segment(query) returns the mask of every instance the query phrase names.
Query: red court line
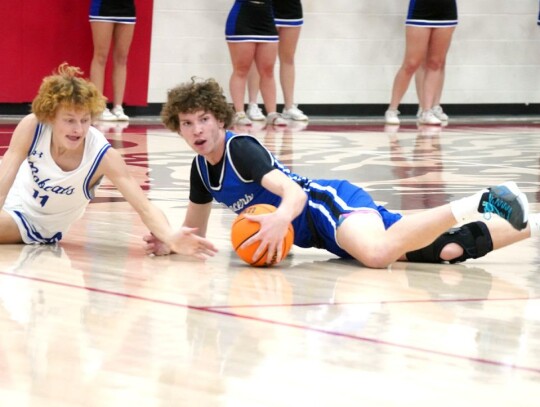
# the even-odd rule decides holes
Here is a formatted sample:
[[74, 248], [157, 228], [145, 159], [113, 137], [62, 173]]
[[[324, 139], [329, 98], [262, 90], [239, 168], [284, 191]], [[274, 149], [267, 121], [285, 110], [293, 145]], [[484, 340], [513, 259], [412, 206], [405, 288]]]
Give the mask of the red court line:
[[[166, 305], [185, 308], [198, 311], [248, 320], [311, 332], [315, 332], [335, 337], [340, 337], [376, 345], [381, 345], [420, 352], [426, 354], [441, 356], [449, 358], [506, 368], [540, 374], [540, 368], [516, 365], [484, 358], [471, 357], [448, 352], [439, 351], [425, 348], [388, 341], [351, 334], [297, 324], [244, 315], [217, 309], [217, 307], [195, 306], [162, 300], [154, 299], [146, 297], [90, 287], [81, 286], [68, 283], [55, 281], [42, 278], [17, 275], [4, 272], [0, 272], [0, 275], [25, 279], [38, 282], [104, 294], [125, 298], [134, 299], [157, 304]], [[336, 304], [325, 304], [328, 305], [338, 305]]]
[[380, 301], [350, 302], [337, 302], [332, 303], [326, 302], [310, 303], [268, 304], [256, 304], [234, 305], [229, 305], [213, 306], [208, 308], [215, 309], [225, 309], [248, 308], [261, 308], [284, 307], [304, 307], [330, 305], [342, 306], [346, 306], [378, 304], [383, 304], [387, 305], [398, 304], [431, 303], [457, 303], [480, 302], [509, 301], [540, 300], [540, 297], [514, 297], [512, 298], [486, 298], [442, 299], [428, 299], [406, 300], [392, 300], [388, 301], [384, 300]]

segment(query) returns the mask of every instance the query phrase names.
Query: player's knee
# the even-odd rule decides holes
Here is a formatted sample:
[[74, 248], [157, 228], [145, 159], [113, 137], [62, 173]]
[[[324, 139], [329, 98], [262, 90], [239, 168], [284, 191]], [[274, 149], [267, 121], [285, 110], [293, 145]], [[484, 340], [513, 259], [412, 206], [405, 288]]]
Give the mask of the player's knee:
[[490, 232], [485, 223], [481, 222], [473, 222], [457, 228], [451, 229], [437, 238], [433, 243], [421, 249], [406, 254], [408, 260], [415, 262], [423, 262], [438, 263], [448, 261], [451, 263], [461, 262], [471, 258], [473, 259], [481, 257], [493, 250], [493, 244]]
[[360, 261], [364, 266], [371, 268], [385, 268], [387, 267], [396, 260], [393, 255], [386, 247], [380, 246], [374, 246], [363, 252], [361, 256]]
[[442, 248], [440, 255], [441, 260], [444, 261], [452, 261], [452, 260], [460, 257], [464, 254], [464, 250], [463, 249], [459, 244], [455, 243], [449, 243]]

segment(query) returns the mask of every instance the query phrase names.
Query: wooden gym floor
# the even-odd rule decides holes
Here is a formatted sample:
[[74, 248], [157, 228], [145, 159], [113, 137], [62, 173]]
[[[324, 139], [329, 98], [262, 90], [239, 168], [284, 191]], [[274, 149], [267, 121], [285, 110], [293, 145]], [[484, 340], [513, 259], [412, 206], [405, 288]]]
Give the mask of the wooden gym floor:
[[[217, 256], [203, 263], [180, 256], [146, 257], [142, 249], [143, 224], [107, 180], [84, 216], [57, 246], [0, 246], [0, 405], [5, 406], [147, 406], [246, 406], [537, 406], [540, 394], [540, 261], [536, 237], [478, 259], [455, 265], [395, 264], [386, 270], [368, 270], [354, 262], [338, 260], [321, 250], [293, 248], [291, 255], [276, 268], [258, 269], [247, 267], [232, 253], [228, 230], [235, 215], [216, 205], [211, 218], [209, 235], [221, 250]], [[533, 213], [540, 211], [540, 126], [532, 122], [452, 123], [446, 128], [418, 128], [411, 123], [396, 129], [359, 121], [326, 120], [279, 130], [254, 127], [253, 131], [291, 170], [310, 177], [345, 178], [369, 190], [377, 201], [394, 210], [409, 212], [435, 206], [505, 180], [515, 180], [528, 196]], [[181, 225], [188, 199], [188, 175], [193, 154], [179, 137], [163, 129], [158, 123], [133, 120], [131, 124], [100, 126], [115, 147], [120, 150], [149, 197], [165, 211], [175, 226]], [[0, 124], [0, 157], [4, 153], [15, 125], [7, 119]]]

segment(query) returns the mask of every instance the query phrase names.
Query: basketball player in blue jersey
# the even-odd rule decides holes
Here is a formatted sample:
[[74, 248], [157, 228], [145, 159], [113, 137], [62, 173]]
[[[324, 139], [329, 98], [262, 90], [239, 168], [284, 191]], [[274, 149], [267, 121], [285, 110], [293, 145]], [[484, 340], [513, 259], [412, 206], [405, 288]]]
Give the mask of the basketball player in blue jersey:
[[229, 84], [231, 96], [236, 113], [234, 117], [234, 123], [238, 125], [251, 125], [251, 121], [247, 116], [244, 109], [244, 103], [247, 79], [251, 66], [255, 65], [260, 76], [260, 88], [263, 100], [267, 113], [266, 122], [271, 125], [282, 126], [288, 124], [276, 110], [276, 86], [274, 74], [274, 69], [277, 56], [278, 44], [278, 34], [274, 23], [271, 0], [236, 0], [228, 15], [225, 32], [233, 69]]
[[63, 63], [56, 73], [44, 79], [37, 95], [32, 104], [32, 113], [21, 120], [14, 131], [9, 146], [0, 164], [0, 244], [53, 244], [62, 240], [72, 223], [81, 217], [104, 176], [109, 179], [137, 212], [151, 232], [179, 252], [203, 259], [215, 253], [215, 245], [195, 234], [193, 229], [183, 228], [177, 232], [173, 231], [162, 211], [149, 202], [141, 188], [129, 173], [127, 166], [119, 153], [113, 149], [102, 133], [90, 126], [92, 118], [100, 114], [105, 106], [105, 99], [94, 84], [80, 77], [81, 70]]
[[[268, 248], [268, 258], [279, 255], [288, 224], [292, 222], [295, 233], [294, 243], [298, 246], [323, 248], [340, 257], [356, 259], [366, 267], [383, 268], [398, 260], [425, 262], [461, 261], [482, 256], [492, 250], [532, 236], [529, 224], [527, 198], [512, 182], [484, 190], [474, 195], [415, 214], [403, 216], [376, 204], [366, 191], [343, 180], [309, 179], [290, 172], [255, 137], [228, 132], [233, 115], [221, 88], [215, 80], [198, 81], [194, 79], [170, 90], [161, 114], [162, 120], [166, 127], [180, 134], [197, 155], [192, 163], [189, 202], [183, 227], [194, 228], [204, 237], [213, 201], [218, 201], [237, 213], [254, 204], [267, 203], [277, 207], [277, 211], [271, 214], [248, 217], [261, 224], [260, 231], [244, 244], [262, 241], [254, 258]], [[146, 252], [158, 255], [167, 254], [174, 250], [154, 236], [148, 235], [143, 238], [146, 242]], [[483, 215], [491, 218], [489, 222], [476, 221], [448, 231], [458, 223], [479, 218]], [[534, 233], [540, 233], [538, 215], [534, 215]]]
[[113, 105], [112, 110], [105, 109], [98, 119], [104, 121], [128, 121], [129, 117], [124, 113], [123, 102], [127, 77], [127, 61], [133, 37], [136, 20], [135, 0], [91, 0], [89, 14], [94, 50], [90, 70], [90, 78], [100, 92], [104, 92], [105, 74], [106, 66], [111, 46], [113, 44], [112, 58], [113, 62], [112, 75]]
[[[295, 56], [302, 26], [304, 21], [302, 4], [300, 0], [273, 0], [274, 21], [279, 35], [278, 54], [280, 63], [279, 68], [279, 74], [281, 87], [284, 99], [284, 105], [282, 114], [284, 119], [298, 121], [307, 121], [308, 117], [299, 109], [294, 99], [294, 93], [296, 72], [295, 65]], [[264, 116], [258, 106], [257, 99], [259, 88], [258, 84], [260, 79], [255, 68], [252, 66], [248, 78], [248, 87], [249, 105], [246, 114], [252, 120], [264, 120]]]
[[438, 93], [442, 87], [446, 57], [458, 19], [456, 0], [410, 0], [406, 23], [406, 44], [405, 55], [401, 66], [394, 79], [390, 104], [385, 114], [385, 123], [392, 125], [400, 124], [398, 107], [409, 86], [412, 76], [424, 64], [423, 85], [418, 87], [421, 92], [419, 98], [421, 113], [418, 119], [419, 124], [432, 125], [441, 125], [442, 121], [438, 116], [444, 117], [439, 106], [435, 105]]

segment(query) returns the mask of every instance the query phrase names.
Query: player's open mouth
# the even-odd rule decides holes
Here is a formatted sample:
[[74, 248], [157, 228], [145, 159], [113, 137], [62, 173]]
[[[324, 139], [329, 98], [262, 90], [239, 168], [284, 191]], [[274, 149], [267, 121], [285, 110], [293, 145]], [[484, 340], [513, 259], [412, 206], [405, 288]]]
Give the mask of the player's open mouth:
[[67, 138], [71, 141], [76, 141], [80, 140], [81, 136], [76, 136], [68, 135]]
[[197, 146], [199, 146], [203, 145], [206, 141], [207, 140], [198, 140], [193, 143]]

